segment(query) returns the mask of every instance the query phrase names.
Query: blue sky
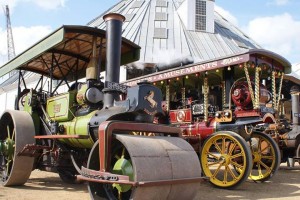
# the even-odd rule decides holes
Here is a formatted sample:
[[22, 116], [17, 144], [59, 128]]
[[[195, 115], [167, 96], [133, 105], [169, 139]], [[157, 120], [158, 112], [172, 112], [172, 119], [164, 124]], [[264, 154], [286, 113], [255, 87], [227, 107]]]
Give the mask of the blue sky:
[[[264, 48], [271, 50], [287, 58], [292, 64], [296, 63], [300, 63], [300, 0], [215, 0], [217, 11], [256, 41]], [[11, 19], [16, 52], [18, 54], [54, 30], [65, 24], [75, 24], [84, 25], [119, 1], [117, 0], [25, 0], [0, 0], [0, 5], [10, 5]], [[5, 20], [2, 8], [0, 10], [0, 66], [7, 61]]]
[[[293, 64], [300, 63], [300, 0], [245, 0], [241, 1], [235, 0], [216, 0], [217, 8], [221, 10], [223, 16], [231, 21], [244, 32], [257, 42], [264, 48], [278, 53], [286, 58]], [[297, 68], [300, 68], [299, 64]]]

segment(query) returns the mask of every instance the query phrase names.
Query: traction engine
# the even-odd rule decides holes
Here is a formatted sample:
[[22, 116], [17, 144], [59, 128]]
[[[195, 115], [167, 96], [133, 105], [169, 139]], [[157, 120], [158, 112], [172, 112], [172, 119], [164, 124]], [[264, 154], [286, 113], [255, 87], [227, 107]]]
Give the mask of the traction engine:
[[291, 100], [283, 99], [280, 101], [278, 118], [275, 123], [267, 123], [257, 127], [263, 130], [274, 138], [278, 145], [281, 151], [281, 163], [287, 162], [288, 167], [294, 167], [296, 162], [300, 163], [300, 125], [299, 121], [300, 117], [299, 115], [300, 111], [300, 101], [299, 97], [300, 91], [299, 86], [294, 85], [290, 88], [290, 92]]
[[[202, 169], [205, 176], [209, 177], [211, 183], [217, 187], [226, 188], [230, 188], [235, 187], [247, 179], [263, 182], [267, 180], [273, 176], [279, 167], [280, 163], [280, 150], [274, 139], [272, 134], [268, 134], [266, 126], [272, 126], [276, 124], [277, 110], [280, 93], [277, 96], [275, 90], [269, 91], [262, 80], [265, 75], [261, 71], [261, 65], [254, 66], [247, 63], [236, 65], [236, 70], [244, 70], [245, 76], [240, 78], [233, 82], [233, 70], [222, 69], [223, 79], [218, 87], [218, 93], [211, 93], [208, 91], [212, 88], [209, 84], [209, 76], [211, 72], [205, 73], [202, 78], [202, 101], [196, 100], [187, 103], [185, 88], [182, 89], [182, 99], [186, 99], [182, 107], [177, 107], [169, 108], [170, 104], [170, 100], [166, 99], [164, 110], [168, 112], [170, 123], [174, 126], [182, 128], [184, 138], [185, 137], [199, 154]], [[216, 98], [222, 98], [222, 104], [214, 104]], [[249, 74], [250, 70], [254, 72], [253, 79]], [[275, 85], [275, 76], [274, 76], [271, 84]], [[279, 79], [282, 84], [283, 72]], [[166, 91], [170, 90], [168, 85]], [[247, 151], [250, 146], [251, 151]], [[246, 161], [249, 157], [250, 161]]]

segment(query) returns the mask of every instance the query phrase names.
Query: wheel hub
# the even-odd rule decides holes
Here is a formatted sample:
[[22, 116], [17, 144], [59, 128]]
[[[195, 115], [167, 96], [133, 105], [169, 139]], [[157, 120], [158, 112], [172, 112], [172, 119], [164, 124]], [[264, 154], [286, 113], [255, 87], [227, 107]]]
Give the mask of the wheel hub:
[[253, 162], [255, 162], [255, 163], [260, 161], [261, 159], [261, 154], [257, 152], [253, 152]]
[[225, 166], [228, 166], [230, 163], [230, 156], [229, 156], [226, 154], [222, 154], [219, 159], [219, 163], [220, 163]]
[[[113, 173], [121, 175], [129, 176], [129, 179], [132, 180], [133, 180], [133, 169], [132, 165], [130, 161], [124, 158], [121, 158], [117, 160], [113, 168]], [[132, 186], [128, 185], [120, 184], [116, 184], [116, 183], [112, 185], [120, 192], [126, 192], [130, 190]]]
[[14, 152], [14, 148], [15, 142], [11, 139], [7, 138], [4, 142], [0, 142], [0, 154], [5, 156], [8, 157], [8, 160], [12, 160], [13, 158]]

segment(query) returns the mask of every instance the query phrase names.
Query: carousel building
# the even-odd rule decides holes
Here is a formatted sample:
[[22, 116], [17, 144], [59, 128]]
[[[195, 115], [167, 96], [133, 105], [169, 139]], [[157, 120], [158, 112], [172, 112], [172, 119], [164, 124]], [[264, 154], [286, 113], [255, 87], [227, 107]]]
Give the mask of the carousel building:
[[[252, 49], [261, 49], [259, 45], [237, 27], [232, 24], [215, 10], [215, 0], [122, 0], [100, 15], [91, 20], [87, 25], [101, 29], [106, 29], [103, 16], [108, 13], [119, 13], [125, 16], [126, 19], [123, 25], [122, 36], [137, 44], [141, 47], [140, 56], [140, 60], [134, 63], [121, 67], [121, 82], [131, 78], [131, 73], [139, 73], [139, 75], [144, 75], [145, 69], [152, 69], [158, 66], [176, 67], [194, 63], [203, 62], [232, 55], [246, 52]], [[0, 84], [0, 101], [3, 102], [0, 108], [0, 112], [8, 108], [12, 109], [15, 103], [10, 99], [14, 99], [17, 92], [18, 73]], [[33, 83], [40, 79], [36, 75], [32, 73], [25, 74], [25, 79], [31, 79]], [[138, 71], [142, 69], [142, 72]]]

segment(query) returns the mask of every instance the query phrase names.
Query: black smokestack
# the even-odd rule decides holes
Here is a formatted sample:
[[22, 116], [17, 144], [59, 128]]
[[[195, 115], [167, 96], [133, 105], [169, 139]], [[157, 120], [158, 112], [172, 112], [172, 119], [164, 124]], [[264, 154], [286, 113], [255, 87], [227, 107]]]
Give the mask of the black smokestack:
[[[122, 25], [125, 20], [125, 17], [119, 14], [115, 13], [108, 13], [110, 14], [106, 14], [103, 18], [105, 20], [106, 24], [106, 71], [105, 80], [109, 82], [112, 82], [119, 83], [120, 71], [121, 52], [122, 32]], [[103, 90], [105, 92], [104, 99], [104, 107], [109, 107], [113, 106], [114, 100], [118, 99], [118, 92], [114, 90], [109, 90], [111, 89], [107, 88]]]

